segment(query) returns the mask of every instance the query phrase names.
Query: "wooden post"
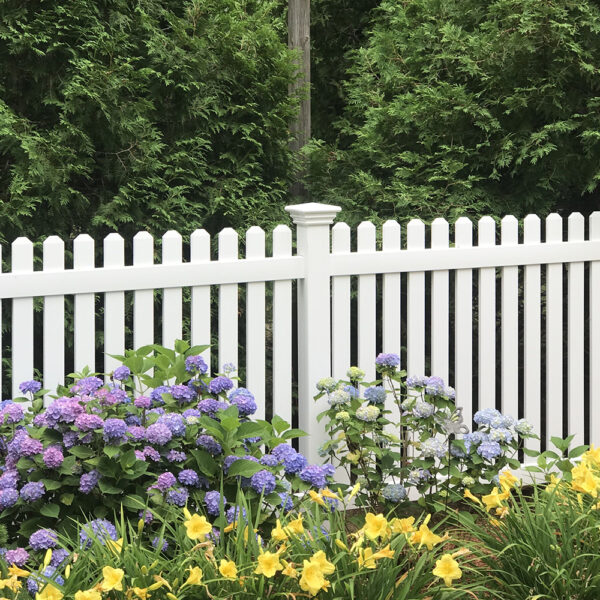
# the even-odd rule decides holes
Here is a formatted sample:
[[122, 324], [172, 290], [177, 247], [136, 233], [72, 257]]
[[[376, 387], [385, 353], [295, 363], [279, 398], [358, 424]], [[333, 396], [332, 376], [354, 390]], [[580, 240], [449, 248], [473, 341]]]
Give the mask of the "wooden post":
[[[301, 97], [299, 111], [296, 118], [291, 124], [291, 131], [294, 137], [291, 143], [291, 149], [297, 153], [309, 140], [311, 133], [310, 75], [310, 0], [288, 0], [288, 44], [290, 49], [300, 51], [301, 55], [297, 60], [299, 77], [290, 85], [289, 94], [294, 95], [300, 93]], [[302, 167], [296, 175], [296, 180], [290, 191], [292, 197], [300, 197], [305, 200], [308, 196], [306, 190], [299, 180], [304, 171]]]

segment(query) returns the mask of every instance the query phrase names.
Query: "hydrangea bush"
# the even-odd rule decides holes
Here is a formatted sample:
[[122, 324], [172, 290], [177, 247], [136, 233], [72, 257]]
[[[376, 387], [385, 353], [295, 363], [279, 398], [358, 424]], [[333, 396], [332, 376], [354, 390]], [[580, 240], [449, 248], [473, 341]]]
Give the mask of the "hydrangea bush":
[[450, 492], [458, 492], [467, 487], [479, 493], [487, 491], [504, 468], [519, 468], [518, 452], [521, 439], [535, 436], [530, 425], [523, 419], [517, 420], [494, 409], [484, 409], [473, 415], [477, 430], [472, 431], [462, 421], [462, 409], [456, 405], [455, 391], [439, 377], [407, 376], [405, 372], [399, 370], [400, 356], [393, 354], [381, 354], [376, 358], [377, 382], [364, 382], [364, 371], [352, 366], [347, 373], [348, 380], [323, 379], [318, 382], [316, 399], [326, 396], [329, 407], [321, 414], [331, 438], [320, 449], [321, 454], [346, 470], [351, 480], [363, 483], [360, 501], [364, 504], [376, 505], [382, 503], [393, 505], [407, 501], [409, 488], [416, 488], [422, 503], [449, 497]]
[[[30, 549], [48, 545], [54, 531], [66, 528], [72, 517], [84, 515], [101, 519], [123, 506], [133, 519], [152, 518], [140, 510], [147, 506], [158, 510], [169, 505], [199, 507], [215, 516], [222, 510], [232, 522], [235, 516], [233, 501], [241, 485], [249, 503], [262, 504], [261, 515], [282, 506], [290, 508], [294, 491], [324, 488], [335, 469], [330, 465], [312, 465], [288, 443], [303, 434], [275, 416], [271, 422], [251, 419], [257, 408], [255, 397], [245, 388], [235, 387], [232, 366], [212, 378], [200, 353], [206, 348], [178, 341], [174, 351], [153, 344], [118, 357], [123, 362], [106, 381], [87, 371], [72, 375], [74, 382], [44, 405], [40, 383], [33, 381], [22, 384], [23, 398], [1, 402], [0, 411], [0, 516], [20, 545], [19, 535], [28, 538]], [[29, 407], [19, 401], [30, 400]]]

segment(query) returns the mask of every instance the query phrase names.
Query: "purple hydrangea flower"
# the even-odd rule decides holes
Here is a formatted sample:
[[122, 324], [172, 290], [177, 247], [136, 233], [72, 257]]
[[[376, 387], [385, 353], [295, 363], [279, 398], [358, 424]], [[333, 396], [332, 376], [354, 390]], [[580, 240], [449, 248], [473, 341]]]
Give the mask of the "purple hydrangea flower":
[[19, 384], [19, 389], [23, 394], [28, 393], [35, 394], [41, 390], [42, 386], [40, 382], [33, 380], [25, 381]]
[[345, 385], [342, 390], [348, 393], [351, 398], [358, 398], [360, 394], [359, 389], [356, 387], [352, 385]]
[[153, 513], [149, 510], [144, 510], [146, 511], [140, 511], [138, 515], [140, 519], [143, 519], [145, 524], [147, 525], [152, 523], [154, 519]]
[[209, 392], [213, 394], [217, 394], [223, 392], [225, 392], [233, 388], [233, 381], [227, 377], [223, 376], [218, 376], [212, 380], [209, 384]]
[[33, 533], [29, 538], [29, 545], [35, 550], [46, 550], [50, 548], [56, 548], [58, 541], [56, 531], [49, 529], [40, 529]]
[[175, 399], [180, 403], [188, 402], [192, 400], [196, 397], [196, 393], [186, 385], [179, 384], [171, 386], [170, 391], [171, 396]]
[[426, 379], [426, 393], [434, 396], [443, 395], [446, 387], [444, 382], [442, 378], [437, 376], [431, 376]]
[[156, 488], [163, 492], [165, 492], [169, 488], [175, 485], [177, 481], [175, 476], [170, 472], [165, 472], [158, 476], [156, 484], [152, 487]]
[[293, 455], [297, 453], [295, 449], [289, 444], [282, 443], [275, 447], [271, 452], [271, 454], [281, 461], [285, 458], [285, 456]]
[[202, 413], [214, 419], [217, 417], [219, 411], [224, 410], [229, 406], [225, 402], [221, 401], [211, 398], [207, 398], [200, 401], [197, 406], [198, 410]]
[[103, 440], [108, 443], [120, 442], [124, 438], [128, 428], [124, 420], [116, 418], [109, 418], [104, 422], [103, 433]]
[[483, 458], [489, 461], [492, 461], [496, 458], [502, 454], [502, 450], [500, 446], [497, 442], [493, 441], [484, 441], [477, 447], [477, 453]]
[[203, 357], [199, 355], [195, 356], [188, 356], [185, 361], [185, 368], [188, 373], [197, 374], [195, 373], [204, 374], [208, 371], [208, 367]]
[[[207, 512], [211, 515], [215, 516], [220, 514], [221, 494], [217, 491], [209, 491], [205, 493], [204, 502], [207, 508]], [[223, 498], [223, 504], [224, 506], [228, 503], [225, 498]]]
[[314, 487], [321, 489], [327, 486], [326, 473], [322, 466], [316, 465], [309, 465], [302, 469], [299, 475], [302, 480], [310, 484]]
[[274, 475], [269, 471], [265, 469], [254, 473], [250, 479], [250, 485], [257, 493], [261, 493], [266, 496], [274, 491], [276, 486], [276, 480]]
[[0, 415], [0, 423], [11, 424], [15, 424], [20, 422], [24, 417], [24, 411], [20, 405], [15, 403], [11, 403], [4, 406]]
[[134, 450], [135, 455], [137, 460], [143, 461], [144, 463], [146, 460], [146, 456], [145, 456], [143, 451], [138, 450]]
[[90, 472], [82, 474], [80, 478], [79, 489], [82, 493], [87, 494], [91, 492], [95, 488], [97, 484], [100, 479], [100, 473], [96, 470], [91, 470]]
[[68, 449], [74, 446], [79, 443], [79, 438], [78, 434], [74, 431], [66, 431], [63, 435], [63, 444], [67, 450]]
[[257, 409], [257, 405], [253, 395], [250, 391], [245, 388], [239, 388], [229, 393], [229, 400], [231, 404], [237, 406], [239, 415], [245, 417], [255, 413]]
[[90, 548], [92, 545], [92, 540], [96, 539], [98, 541], [104, 546], [108, 538], [114, 541], [118, 539], [117, 531], [114, 525], [109, 521], [105, 519], [96, 519], [89, 522], [80, 530], [80, 545], [84, 548]]
[[[240, 514], [240, 507], [234, 505], [229, 508], [226, 512], [226, 518], [228, 523], [232, 523], [237, 520]], [[242, 507], [241, 512], [241, 519], [245, 522], [247, 518], [246, 509]]]
[[20, 497], [26, 502], [33, 502], [38, 500], [44, 496], [45, 492], [45, 487], [43, 482], [38, 481], [36, 482], [31, 482], [27, 483], [21, 488], [20, 493]]
[[20, 477], [18, 471], [14, 470], [6, 470], [0, 477], [0, 490], [7, 489], [12, 489], [16, 488], [18, 482]]
[[103, 385], [103, 381], [99, 378], [94, 376], [83, 378], [76, 382], [70, 389], [72, 393], [84, 395], [91, 395]]
[[137, 442], [144, 441], [146, 438], [146, 429], [142, 426], [134, 425], [127, 428], [127, 433], [133, 440]]
[[364, 393], [364, 399], [373, 404], [381, 404], [385, 402], [386, 398], [386, 391], [383, 386], [373, 386], [366, 389]]
[[285, 492], [280, 492], [279, 495], [281, 499], [281, 505], [283, 512], [287, 512], [293, 509], [293, 502], [291, 497], [289, 493]]
[[196, 445], [197, 445], [203, 448], [213, 456], [216, 456], [222, 453], [222, 446], [215, 440], [213, 436], [205, 434], [204, 435], [200, 435], [196, 441]]
[[186, 505], [188, 498], [188, 491], [184, 488], [180, 488], [176, 489], [167, 491], [166, 500], [167, 503], [175, 506], [182, 507]]
[[168, 443], [172, 438], [172, 433], [170, 428], [166, 424], [162, 423], [154, 423], [147, 428], [146, 433], [146, 438], [150, 443], [158, 445], [163, 445]]
[[226, 475], [227, 474], [230, 467], [233, 463], [241, 458], [240, 456], [234, 455], [228, 455], [224, 460], [223, 467], [223, 471]]
[[180, 451], [174, 450], [170, 450], [167, 454], [166, 458], [170, 462], [184, 462], [187, 458], [185, 453]]
[[183, 469], [178, 475], [178, 481], [182, 484], [191, 487], [198, 487], [200, 483], [200, 478], [194, 470], [190, 469]]
[[34, 426], [38, 428], [41, 427], [46, 427], [48, 424], [46, 420], [46, 416], [44, 413], [40, 413], [35, 416], [32, 422]]
[[307, 465], [308, 461], [305, 456], [300, 453], [294, 451], [293, 455], [290, 453], [283, 457], [283, 462], [284, 470], [286, 474], [297, 474], [301, 472]]
[[7, 550], [4, 556], [4, 559], [8, 565], [15, 565], [18, 567], [23, 567], [27, 562], [29, 558], [29, 553], [23, 548], [20, 547], [13, 550]]
[[162, 398], [162, 394], [166, 394], [170, 393], [170, 386], [159, 386], [150, 393], [150, 397], [156, 405], [160, 405], [164, 404], [164, 399]]
[[400, 363], [400, 359], [399, 355], [392, 353], [381, 353], [376, 357], [375, 364], [381, 368], [394, 368], [398, 367]]
[[127, 366], [123, 365], [114, 370], [113, 375], [113, 379], [120, 381], [126, 381], [131, 375], [131, 370]]
[[162, 538], [156, 537], [154, 537], [151, 543], [154, 548], [158, 548], [159, 544], [161, 545], [161, 551], [164, 552], [168, 549], [169, 545], [167, 541]]
[[266, 454], [261, 457], [259, 462], [263, 465], [273, 467], [277, 466], [279, 463], [279, 461], [274, 455], [270, 454]]
[[104, 421], [99, 415], [91, 414], [84, 413], [77, 416], [75, 420], [75, 427], [81, 431], [86, 432], [91, 431], [102, 428], [104, 425]]
[[424, 376], [413, 375], [413, 376], [408, 377], [406, 381], [406, 385], [410, 388], [420, 388], [425, 387], [428, 378]]
[[61, 567], [66, 561], [70, 555], [68, 551], [64, 549], [60, 548], [53, 551], [52, 556], [50, 562], [50, 566], [57, 568]]
[[156, 423], [163, 424], [167, 426], [171, 432], [173, 436], [181, 436], [185, 434], [186, 428], [186, 424], [184, 419], [181, 414], [175, 413], [167, 413], [159, 417]]
[[154, 462], [159, 462], [161, 458], [160, 453], [156, 450], [149, 446], [145, 446], [143, 452], [145, 456], [145, 457], [153, 461]]
[[9, 508], [15, 505], [18, 500], [19, 496], [17, 490], [13, 488], [6, 488], [0, 490], [0, 509], [4, 509]]
[[64, 456], [60, 448], [52, 446], [46, 449], [43, 455], [43, 460], [46, 467], [53, 469], [61, 466], [64, 459]]
[[124, 419], [127, 425], [130, 426], [141, 426], [142, 422], [140, 417], [134, 414], [127, 414]]
[[150, 409], [152, 405], [152, 399], [146, 396], [140, 396], [134, 399], [134, 406], [138, 408], [145, 409]]
[[43, 446], [42, 442], [36, 439], [32, 438], [28, 436], [24, 436], [20, 444], [19, 451], [19, 455], [28, 457], [37, 455], [43, 451]]

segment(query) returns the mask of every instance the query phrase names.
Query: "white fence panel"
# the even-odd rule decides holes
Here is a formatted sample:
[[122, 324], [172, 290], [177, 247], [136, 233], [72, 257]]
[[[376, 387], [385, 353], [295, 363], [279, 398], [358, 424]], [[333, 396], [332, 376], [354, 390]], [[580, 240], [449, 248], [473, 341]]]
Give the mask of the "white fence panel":
[[[143, 290], [135, 290], [134, 295], [133, 320], [133, 333], [134, 349], [154, 343], [155, 339], [154, 330], [154, 290], [150, 288]], [[152, 236], [147, 232], [139, 232], [134, 236], [133, 245], [133, 262], [134, 266], [146, 266], [154, 264], [154, 241]]]
[[[331, 316], [332, 322], [332, 375], [337, 379], [344, 378], [347, 370], [350, 365], [351, 335], [350, 325], [351, 315], [351, 280], [350, 276], [332, 277], [332, 312]], [[351, 247], [351, 229], [346, 223], [336, 223], [332, 229], [332, 254], [349, 254]]]
[[[104, 366], [105, 378], [109, 378], [112, 371], [121, 364], [109, 355], [123, 355], [125, 348], [125, 315], [124, 292], [118, 291], [105, 293], [104, 304]], [[124, 266], [124, 239], [116, 233], [111, 233], [104, 239], [104, 265], [106, 268]], [[104, 275], [110, 277], [110, 270]]]
[[[450, 309], [449, 296], [449, 272], [445, 270], [432, 272], [431, 307], [431, 374], [442, 377], [448, 385], [449, 371], [449, 313]], [[440, 250], [449, 249], [449, 223], [443, 219], [434, 219], [431, 228], [431, 248]]]
[[[238, 369], [238, 284], [224, 284], [219, 286], [218, 325], [218, 369], [220, 373], [225, 364], [233, 364]], [[219, 262], [224, 261], [238, 261], [238, 235], [235, 230], [228, 228], [220, 232], [218, 239], [219, 246], [218, 251]]]
[[[200, 345], [207, 345], [211, 343], [211, 288], [208, 284], [204, 286], [193, 286], [191, 290], [191, 322], [190, 326], [191, 330], [191, 342], [193, 346]], [[211, 259], [210, 248], [210, 235], [204, 230], [195, 230], [190, 237], [190, 262], [199, 268], [204, 264], [209, 263]], [[211, 362], [211, 347], [201, 354], [210, 368]]]
[[[421, 376], [425, 374], [425, 271], [418, 271], [408, 273], [407, 288], [407, 370], [408, 376]], [[407, 226], [407, 252], [425, 248], [425, 227], [423, 222], [419, 220], [411, 220]]]
[[[84, 367], [88, 367], [95, 372], [95, 295], [91, 293], [75, 293], [74, 298], [74, 366], [76, 372], [81, 372]], [[94, 270], [94, 260], [95, 244], [93, 239], [88, 234], [81, 234], [74, 239], [73, 249], [74, 272], [82, 271]]]
[[[177, 287], [173, 287], [163, 289], [162, 309], [162, 345], [173, 350], [175, 341], [182, 338], [182, 324], [183, 320], [182, 307], [182, 289]], [[182, 237], [177, 231], [167, 231], [162, 238], [162, 265], [178, 265], [182, 263]]]
[[[590, 308], [589, 321], [589, 359], [588, 366], [589, 370], [590, 406], [590, 440], [600, 444], [600, 340], [600, 310], [596, 310], [600, 305], [600, 257], [596, 256], [590, 264], [589, 304]], [[595, 241], [600, 241], [600, 212], [596, 211], [590, 216], [589, 233], [589, 239]]]
[[[373, 381], [376, 376], [374, 364], [374, 358], [376, 354], [376, 275], [362, 275], [358, 277], [358, 364], [365, 372], [366, 381]], [[376, 251], [376, 229], [372, 222], [362, 222], [357, 229], [357, 253]]]

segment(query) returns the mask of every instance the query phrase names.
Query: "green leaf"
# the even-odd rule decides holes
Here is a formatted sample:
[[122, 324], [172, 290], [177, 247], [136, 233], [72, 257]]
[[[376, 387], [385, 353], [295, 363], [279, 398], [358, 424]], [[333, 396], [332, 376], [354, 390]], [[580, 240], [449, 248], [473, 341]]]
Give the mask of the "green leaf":
[[100, 478], [98, 485], [101, 491], [106, 494], [121, 494], [123, 490], [119, 487], [113, 485], [101, 479]]
[[284, 432], [282, 436], [280, 437], [285, 440], [286, 440], [303, 437], [308, 435], [307, 433], [302, 430], [298, 429], [291, 429], [289, 430]]
[[138, 460], [133, 449], [131, 449], [121, 456], [119, 461], [122, 467], [126, 470], [133, 466]]
[[71, 505], [74, 499], [74, 494], [72, 493], [63, 493], [65, 494], [61, 494], [60, 499], [61, 502], [66, 505], [69, 506]]
[[236, 435], [237, 439], [242, 439], [254, 437], [263, 437], [266, 432], [268, 426], [264, 424], [253, 422], [243, 422], [239, 427]]
[[119, 447], [113, 446], [106, 446], [102, 448], [105, 455], [106, 454], [109, 458], [113, 458], [118, 454], [120, 450]]
[[229, 477], [238, 476], [250, 477], [257, 472], [265, 468], [259, 463], [254, 462], [249, 460], [241, 458], [237, 460], [229, 467], [228, 474]]
[[40, 509], [40, 513], [45, 516], [53, 518], [58, 518], [60, 513], [60, 509], [59, 505], [53, 503], [49, 503], [43, 505]]
[[69, 449], [69, 453], [77, 457], [77, 458], [86, 459], [91, 457], [96, 453], [92, 449], [86, 446], [80, 446], [75, 446]]
[[41, 480], [45, 486], [46, 490], [51, 491], [62, 488], [62, 482], [44, 478]]
[[134, 495], [127, 495], [122, 501], [123, 506], [134, 510], [138, 510], [142, 509], [147, 505], [144, 501], [140, 496]]
[[199, 470], [206, 476], [211, 477], [216, 473], [217, 469], [217, 465], [215, 459], [207, 452], [201, 449], [192, 449], [190, 452], [195, 459]]
[[271, 423], [273, 427], [278, 435], [290, 427], [290, 426], [284, 419], [277, 415], [274, 415], [272, 419], [271, 418]]

